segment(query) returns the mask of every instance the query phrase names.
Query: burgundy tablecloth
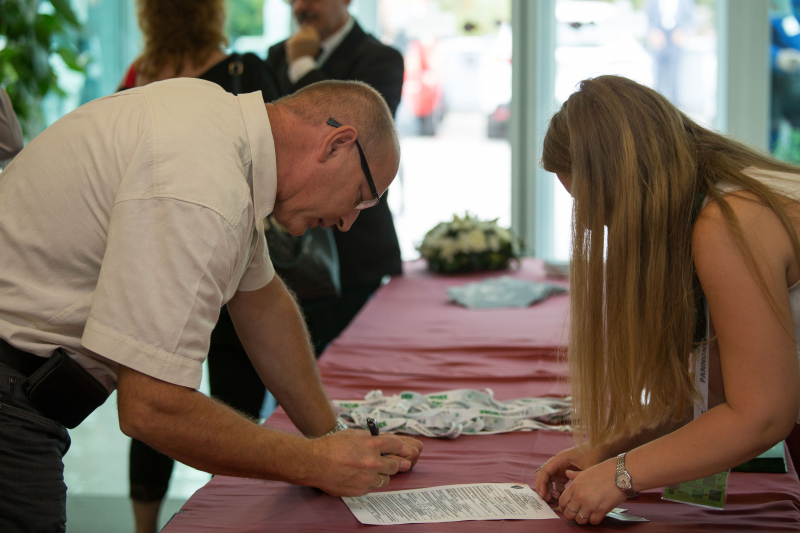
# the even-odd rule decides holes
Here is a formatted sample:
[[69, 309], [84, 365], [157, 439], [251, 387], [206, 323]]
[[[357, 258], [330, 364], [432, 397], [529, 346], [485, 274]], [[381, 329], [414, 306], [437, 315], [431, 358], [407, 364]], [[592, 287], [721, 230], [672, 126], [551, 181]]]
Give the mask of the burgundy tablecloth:
[[[437, 277], [426, 273], [421, 263], [406, 264], [406, 277], [395, 279], [379, 291], [340, 338], [331, 345], [320, 360], [320, 371], [331, 396], [338, 399], [360, 398], [373, 389], [381, 389], [386, 395], [411, 390], [425, 393], [458, 388], [491, 388], [498, 399], [566, 394], [566, 366], [557, 353], [565, 345], [568, 298], [560, 295], [528, 309], [470, 311], [448, 303], [443, 288], [475, 280], [484, 276]], [[341, 500], [313, 489], [280, 483], [217, 476], [194, 495], [164, 529], [166, 533], [193, 532], [322, 531], [341, 532], [374, 529], [359, 523]], [[650, 519], [650, 523], [626, 524], [607, 519], [593, 531], [618, 531], [634, 528], [638, 531], [800, 531], [800, 482], [792, 465], [789, 474], [732, 473], [726, 510], [712, 511], [660, 500], [660, 491], [650, 491], [624, 505], [630, 513]], [[410, 473], [393, 476], [386, 491], [462, 483], [495, 482], [533, 483], [534, 470], [546, 459], [573, 443], [570, 435], [554, 432], [524, 432], [489, 436], [463, 436], [453, 441], [422, 438], [425, 448], [420, 461]], [[391, 532], [455, 532], [576, 531], [577, 524], [560, 519], [539, 521], [479, 521], [438, 524], [414, 524], [379, 527]], [[539, 261], [524, 261], [522, 268], [511, 275], [541, 281], [545, 275]], [[266, 424], [291, 431], [292, 425], [281, 409]]]

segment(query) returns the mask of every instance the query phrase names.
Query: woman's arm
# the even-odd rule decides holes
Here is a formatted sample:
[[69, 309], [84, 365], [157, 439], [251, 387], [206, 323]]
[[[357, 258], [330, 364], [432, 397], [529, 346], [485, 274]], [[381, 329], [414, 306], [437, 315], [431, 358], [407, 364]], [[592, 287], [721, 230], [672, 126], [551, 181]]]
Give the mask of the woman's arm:
[[647, 429], [632, 437], [619, 440], [594, 447], [582, 446], [576, 446], [562, 451], [546, 461], [536, 473], [534, 485], [538, 494], [547, 501], [560, 498], [565, 489], [565, 485], [569, 480], [566, 475], [566, 470], [573, 470], [584, 471], [597, 464], [652, 441], [673, 431], [685, 424], [687, 420], [671, 421], [653, 429]]
[[674, 431], [685, 424], [686, 420], [678, 421], [670, 421], [654, 429], [647, 429], [632, 437], [620, 439], [616, 441], [600, 445], [593, 448], [588, 446], [575, 446], [562, 451], [546, 461], [536, 473], [534, 484], [536, 491], [544, 500], [549, 502], [551, 498], [559, 499], [568, 481], [566, 470], [586, 470], [599, 463], [645, 444]]
[[[634, 490], [639, 491], [704, 477], [726, 470], [758, 455], [786, 437], [794, 426], [800, 404], [800, 375], [787, 283], [798, 278], [798, 268], [789, 237], [774, 212], [749, 200], [743, 192], [726, 196], [740, 222], [745, 240], [752, 250], [768, 290], [778, 307], [778, 314], [747, 264], [717, 205], [712, 203], [702, 213], [695, 226], [693, 244], [696, 269], [708, 302], [719, 345], [726, 401], [680, 429], [633, 450], [626, 456], [626, 467], [632, 477]], [[582, 523], [599, 523], [608, 511], [626, 499], [614, 482], [616, 460], [612, 458], [581, 473], [573, 472], [566, 474], [573, 482], [560, 497], [561, 508], [580, 512], [567, 511], [564, 516]]]

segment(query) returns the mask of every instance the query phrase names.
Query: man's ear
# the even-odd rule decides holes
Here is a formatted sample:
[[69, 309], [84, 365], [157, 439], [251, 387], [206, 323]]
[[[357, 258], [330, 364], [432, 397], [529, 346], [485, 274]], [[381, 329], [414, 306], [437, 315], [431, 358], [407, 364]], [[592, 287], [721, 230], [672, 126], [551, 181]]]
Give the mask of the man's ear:
[[321, 163], [338, 156], [344, 151], [350, 148], [356, 141], [358, 134], [356, 129], [351, 126], [342, 126], [330, 132], [324, 139], [318, 153], [318, 159]]

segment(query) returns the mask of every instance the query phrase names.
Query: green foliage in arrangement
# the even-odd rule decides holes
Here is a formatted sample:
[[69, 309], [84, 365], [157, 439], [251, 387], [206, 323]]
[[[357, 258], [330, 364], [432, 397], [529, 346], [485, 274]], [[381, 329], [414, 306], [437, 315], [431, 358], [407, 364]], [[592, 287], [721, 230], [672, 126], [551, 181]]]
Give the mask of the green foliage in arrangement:
[[451, 273], [505, 269], [512, 260], [518, 260], [522, 246], [521, 241], [513, 235], [510, 229], [499, 227], [496, 219], [491, 221], [482, 221], [467, 214], [462, 218], [455, 215], [451, 222], [442, 222], [427, 233], [418, 249], [426, 260], [431, 271], [439, 273]]
[[0, 0], [0, 84], [8, 93], [26, 136], [30, 138], [38, 133], [44, 126], [44, 119], [41, 109], [41, 101], [48, 94], [65, 95], [57, 82], [57, 76], [50, 62], [51, 56], [56, 53], [68, 68], [83, 73], [89, 58], [78, 54], [74, 43], [80, 24], [67, 0]]

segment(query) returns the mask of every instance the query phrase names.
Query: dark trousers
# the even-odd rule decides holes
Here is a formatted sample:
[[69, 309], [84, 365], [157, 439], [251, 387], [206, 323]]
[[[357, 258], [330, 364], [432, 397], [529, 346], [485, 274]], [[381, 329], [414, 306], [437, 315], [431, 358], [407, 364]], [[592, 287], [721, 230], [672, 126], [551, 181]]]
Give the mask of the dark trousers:
[[49, 533], [66, 531], [66, 487], [63, 477], [63, 458], [70, 445], [70, 437], [65, 427], [45, 417], [34, 407], [21, 387], [26, 377], [0, 361], [0, 533]]
[[338, 336], [348, 325], [380, 285], [376, 284], [342, 288], [342, 295], [338, 298], [326, 299], [301, 304], [317, 358], [321, 355], [326, 346]]
[[[266, 389], [251, 363], [237, 336], [227, 309], [223, 308], [218, 322], [212, 334], [208, 357], [210, 390], [213, 397], [240, 412], [257, 420], [264, 398]], [[132, 499], [145, 502], [158, 501], [164, 498], [167, 491], [174, 464], [174, 460], [136, 439], [132, 439], [130, 454], [130, 495]]]

